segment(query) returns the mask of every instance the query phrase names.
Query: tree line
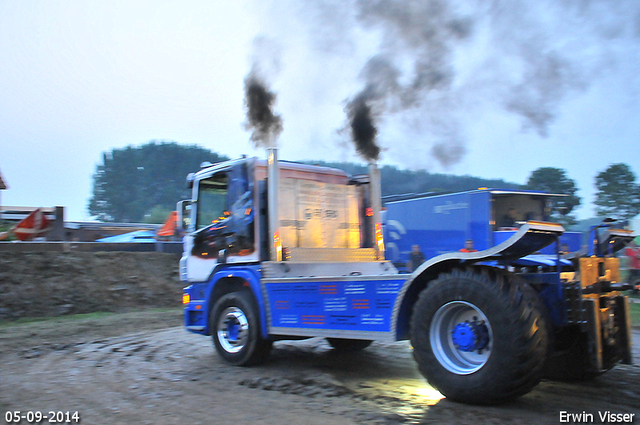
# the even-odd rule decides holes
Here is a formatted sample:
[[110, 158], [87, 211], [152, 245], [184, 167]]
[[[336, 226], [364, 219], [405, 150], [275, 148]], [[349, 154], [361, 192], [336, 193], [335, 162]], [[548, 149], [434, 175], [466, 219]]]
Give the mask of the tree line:
[[190, 192], [186, 184], [186, 176], [190, 173], [198, 170], [201, 163], [207, 161], [214, 163], [224, 161], [229, 159], [209, 150], [195, 145], [186, 146], [171, 142], [162, 142], [152, 141], [139, 147], [130, 146], [103, 154], [102, 163], [98, 164], [93, 177], [93, 193], [89, 203], [89, 213], [99, 220], [109, 222], [163, 222], [179, 200], [189, 198]]
[[[89, 204], [89, 213], [99, 220], [110, 222], [138, 222], [161, 223], [175, 207], [176, 201], [190, 197], [190, 192], [186, 185], [186, 174], [197, 171], [203, 162], [216, 163], [230, 159], [210, 150], [194, 145], [180, 145], [176, 142], [152, 141], [138, 147], [130, 146], [105, 153], [93, 176], [93, 192]], [[526, 184], [522, 185], [499, 179], [485, 179], [466, 175], [460, 176], [432, 173], [422, 170], [404, 170], [394, 166], [381, 166], [382, 196], [411, 194], [459, 192], [485, 187], [507, 189], [529, 189], [567, 195], [553, 199], [551, 219], [568, 226], [577, 223], [573, 211], [581, 202], [576, 184], [562, 168], [540, 167], [532, 172]], [[611, 165], [595, 176], [596, 196], [595, 204], [598, 216], [624, 220], [632, 218], [640, 213], [640, 187], [636, 182], [636, 176], [627, 164], [620, 163]], [[367, 166], [353, 163], [315, 161], [310, 163], [342, 169], [353, 175], [367, 173]]]

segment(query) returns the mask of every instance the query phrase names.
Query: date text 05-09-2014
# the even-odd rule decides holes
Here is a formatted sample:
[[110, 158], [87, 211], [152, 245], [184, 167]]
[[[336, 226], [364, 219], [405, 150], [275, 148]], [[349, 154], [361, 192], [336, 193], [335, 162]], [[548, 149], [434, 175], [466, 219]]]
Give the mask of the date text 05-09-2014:
[[25, 421], [28, 423], [80, 423], [80, 414], [76, 411], [72, 412], [68, 411], [48, 411], [44, 412], [40, 411], [7, 411], [4, 416], [5, 421], [9, 424], [14, 423], [18, 423]]

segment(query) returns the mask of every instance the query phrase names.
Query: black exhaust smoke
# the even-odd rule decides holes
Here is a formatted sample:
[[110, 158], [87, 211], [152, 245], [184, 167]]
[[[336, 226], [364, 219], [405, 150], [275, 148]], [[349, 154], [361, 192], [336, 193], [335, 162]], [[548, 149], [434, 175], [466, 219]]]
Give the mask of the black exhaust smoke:
[[[387, 153], [421, 167], [428, 158], [435, 157], [445, 168], [460, 161], [465, 155], [470, 119], [477, 119], [475, 112], [494, 105], [518, 118], [524, 131], [534, 131], [539, 137], [547, 137], [563, 103], [572, 96], [588, 90], [592, 81], [617, 71], [621, 77], [628, 78], [631, 52], [637, 51], [640, 29], [640, 2], [633, 0], [610, 2], [586, 0], [541, 1], [513, 0], [472, 1], [464, 0], [309, 0], [299, 9], [298, 21], [309, 23], [309, 39], [321, 54], [331, 54], [351, 60], [364, 31], [381, 40], [359, 75], [365, 86], [375, 86], [376, 97], [364, 99], [366, 105], [375, 105], [374, 123], [379, 132], [378, 143], [382, 145], [384, 130], [382, 123], [393, 126], [399, 117], [407, 132], [403, 140], [395, 140]], [[348, 121], [339, 131], [346, 131], [352, 124]], [[351, 97], [354, 106], [362, 100]], [[368, 40], [361, 45], [370, 48]]]
[[283, 129], [282, 119], [280, 115], [274, 114], [273, 109], [277, 96], [267, 88], [266, 83], [257, 74], [254, 69], [245, 79], [245, 98], [244, 102], [248, 119], [244, 125], [246, 130], [252, 130], [251, 139], [257, 147], [275, 147], [277, 138]]
[[346, 104], [345, 111], [347, 114], [352, 139], [359, 155], [360, 155], [369, 162], [375, 162], [379, 159], [380, 149], [376, 142], [376, 138], [378, 131], [374, 122], [374, 116], [370, 98], [368, 102], [366, 89]]

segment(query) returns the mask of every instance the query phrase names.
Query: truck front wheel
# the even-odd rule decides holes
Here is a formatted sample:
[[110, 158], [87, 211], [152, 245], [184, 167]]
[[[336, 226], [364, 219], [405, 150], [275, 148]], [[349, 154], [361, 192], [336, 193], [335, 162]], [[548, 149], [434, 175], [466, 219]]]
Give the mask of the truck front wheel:
[[411, 321], [411, 341], [414, 348], [414, 355], [420, 370], [429, 383], [449, 399], [467, 403], [492, 404], [518, 397], [528, 392], [540, 381], [548, 350], [547, 328], [537, 294], [526, 284], [516, 282], [514, 276], [499, 269], [479, 267], [455, 270], [441, 275], [423, 291], [415, 305]]
[[234, 292], [222, 296], [215, 304], [211, 312], [209, 326], [217, 352], [227, 363], [240, 366], [260, 363], [266, 358], [272, 345], [272, 341], [263, 339], [260, 334], [258, 311], [249, 293], [243, 292]]

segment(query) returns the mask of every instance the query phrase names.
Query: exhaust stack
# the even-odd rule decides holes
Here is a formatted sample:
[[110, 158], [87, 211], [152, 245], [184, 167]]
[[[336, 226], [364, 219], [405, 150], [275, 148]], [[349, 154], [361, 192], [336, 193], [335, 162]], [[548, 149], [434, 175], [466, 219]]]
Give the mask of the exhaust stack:
[[272, 147], [267, 149], [268, 160], [267, 169], [267, 187], [268, 209], [268, 228], [270, 252], [270, 261], [282, 261], [282, 245], [279, 233], [279, 222], [280, 222], [278, 205], [279, 199], [278, 193], [279, 189], [279, 175], [278, 152], [277, 148]]
[[382, 207], [381, 202], [381, 181], [380, 172], [377, 164], [373, 162], [369, 164], [369, 173], [371, 189], [371, 202], [373, 225], [373, 245], [376, 250], [376, 255], [378, 260], [384, 260], [385, 250], [382, 230], [381, 215], [381, 211]]

